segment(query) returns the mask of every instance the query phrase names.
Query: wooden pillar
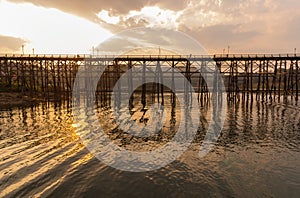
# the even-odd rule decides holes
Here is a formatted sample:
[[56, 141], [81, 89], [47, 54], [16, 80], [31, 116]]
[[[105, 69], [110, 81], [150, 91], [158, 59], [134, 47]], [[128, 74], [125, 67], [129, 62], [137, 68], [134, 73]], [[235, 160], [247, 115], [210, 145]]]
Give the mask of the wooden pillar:
[[119, 79], [121, 75], [120, 65], [118, 61], [116, 60], [115, 62], [116, 66], [116, 78], [117, 86], [116, 84], [117, 88], [117, 94], [118, 106], [121, 104], [121, 102], [120, 104], [122, 98], [121, 97], [122, 89]]
[[273, 97], [275, 102], [276, 92], [277, 94], [276, 90], [277, 92], [276, 88], [277, 90], [277, 84], [276, 86], [277, 82], [278, 73], [277, 75], [278, 67], [277, 69], [278, 65], [278, 61], [276, 60], [274, 68], [274, 72], [273, 76], [272, 87], [271, 89], [273, 90]]
[[280, 60], [279, 68], [279, 72], [278, 76], [279, 74], [278, 87], [278, 102], [280, 102], [281, 98], [281, 86], [282, 72], [282, 60]]
[[266, 60], [266, 101], [268, 101], [268, 99], [272, 99], [269, 97], [271, 97], [270, 93], [269, 80], [269, 62], [270, 61]]
[[49, 80], [50, 76], [49, 77], [51, 70], [50, 60], [46, 60], [45, 63], [45, 69], [44, 67], [45, 73], [45, 83], [47, 95], [48, 100], [50, 96], [50, 88], [51, 84], [50, 83], [50, 78]]
[[6, 85], [10, 90], [12, 87], [12, 61], [7, 59], [5, 67], [6, 67], [6, 72], [5, 70], [6, 76], [5, 74], [6, 78]]
[[250, 79], [251, 77], [250, 82], [251, 80], [250, 84], [251, 88], [250, 86], [251, 94], [251, 101], [253, 101], [253, 75], [254, 77], [253, 68], [253, 60], [251, 60], [250, 65], [251, 68], [250, 71], [251, 74]]
[[256, 99], [257, 101], [260, 97], [259, 98], [260, 91], [261, 77], [262, 69], [262, 65], [260, 60], [259, 68], [258, 81], [257, 88]]
[[163, 106], [165, 101], [165, 97], [164, 82], [164, 74], [162, 70], [161, 65], [160, 66], [161, 71], [160, 73], [160, 77], [161, 79], [160, 81], [161, 85], [160, 83], [161, 90], [162, 100], [162, 104]]
[[296, 84], [296, 101], [298, 101], [299, 93], [299, 89], [298, 85], [299, 87], [298, 76], [299, 69], [298, 60], [296, 60], [296, 77], [295, 75], [296, 80], [295, 78]]
[[[146, 62], [144, 59], [142, 67], [142, 95], [141, 102], [143, 106], [143, 109], [145, 109], [146, 105], [146, 91], [147, 93], [146, 84]], [[159, 98], [159, 93], [158, 96]]]
[[30, 96], [33, 97], [34, 85], [34, 71], [33, 64], [33, 60], [31, 60], [33, 59], [29, 60], [29, 66], [28, 64], [29, 69], [29, 73], [31, 74], [29, 76], [30, 80], [29, 78], [30, 86]]
[[18, 60], [17, 59], [15, 63], [16, 65], [16, 72], [17, 80], [16, 78], [17, 82], [17, 88], [19, 92], [21, 88], [20, 87], [20, 76], [21, 78], [20, 71], [20, 64]]
[[291, 100], [293, 95], [292, 86], [292, 76], [293, 66], [293, 62], [291, 59], [288, 71], [287, 82], [287, 94], [290, 94], [291, 96]]
[[172, 75], [171, 90], [171, 97], [172, 111], [175, 109], [176, 105], [176, 96], [175, 91], [176, 93], [175, 80], [175, 74], [174, 76], [175, 64], [173, 59], [172, 64]]
[[265, 68], [266, 70], [265, 65], [265, 61], [264, 59], [262, 66], [262, 101], [265, 101], [266, 89], [265, 83], [266, 79], [266, 73]]
[[231, 61], [230, 66], [228, 80], [228, 93], [227, 98], [230, 102], [232, 100], [233, 84], [233, 61]]
[[45, 79], [44, 79], [45, 77], [43, 69], [43, 61], [45, 60], [41, 59], [40, 58], [39, 65], [40, 80], [41, 84], [41, 93], [43, 96], [44, 98], [45, 96]]
[[244, 63], [245, 67], [243, 68], [245, 68], [243, 74], [243, 88], [242, 93], [243, 91], [242, 96], [242, 97], [243, 102], [246, 98], [246, 93], [248, 97], [248, 88], [249, 90], [248, 84], [249, 80], [248, 71], [248, 61], [245, 61]]
[[[185, 86], [184, 87], [185, 91], [184, 89], [185, 97], [186, 101], [185, 101], [188, 105], [192, 104], [190, 102], [191, 97], [190, 94], [191, 90], [189, 89], [190, 87], [187, 83], [187, 82], [184, 83], [186, 83]], [[186, 67], [185, 76], [188, 82], [190, 83], [191, 83], [191, 74], [190, 67], [191, 65], [189, 60], [187, 60], [186, 63]]]
[[132, 61], [130, 60], [128, 60], [128, 80], [127, 78], [128, 82], [128, 88], [129, 104], [129, 109], [130, 111], [133, 107], [134, 96], [133, 91], [133, 83], [132, 68]]
[[286, 101], [287, 93], [287, 62], [285, 59], [284, 64], [284, 98]]
[[[60, 101], [61, 97], [62, 86], [61, 71], [62, 66], [63, 68], [61, 57], [59, 57], [57, 61], [56, 69], [57, 71], [57, 88], [58, 98]], [[90, 87], [87, 88], [90, 89]], [[89, 70], [89, 67], [88, 68]]]

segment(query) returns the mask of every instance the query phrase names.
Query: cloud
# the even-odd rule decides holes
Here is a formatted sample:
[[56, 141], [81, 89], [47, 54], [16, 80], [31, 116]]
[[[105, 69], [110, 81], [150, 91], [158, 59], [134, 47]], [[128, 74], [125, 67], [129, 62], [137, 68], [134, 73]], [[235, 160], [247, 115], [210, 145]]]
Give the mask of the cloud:
[[56, 9], [43, 8], [35, 6], [31, 4], [17, 4], [6, 2], [5, 1], [0, 3], [0, 18], [5, 20], [0, 20], [0, 26], [4, 28], [0, 28], [0, 35], [14, 36], [13, 37], [26, 39], [27, 42], [24, 48], [25, 53], [30, 53], [34, 47], [36, 53], [57, 53], [61, 54], [68, 53], [89, 53], [90, 49], [111, 35], [112, 34], [99, 25], [83, 18], [60, 11]]
[[180, 11], [184, 9], [188, 5], [189, 1], [187, 0], [160, 0], [162, 1], [157, 1], [157, 3], [155, 5], [163, 9], [166, 9], [176, 11]]
[[96, 14], [102, 10], [109, 10], [119, 14], [122, 13], [128, 13], [128, 11], [142, 8], [147, 2], [146, 0], [136, 1], [132, 1], [132, 3], [128, 3], [128, 1], [118, 1], [96, 0], [88, 0], [84, 1], [80, 0], [65, 1], [57, 0], [10, 0], [11, 2], [20, 3], [32, 3], [38, 6], [46, 7], [50, 8], [54, 8], [73, 14], [86, 18], [90, 20], [95, 21], [97, 17]]
[[208, 48], [212, 48], [219, 51], [228, 45], [232, 45], [234, 49], [244, 51], [261, 51], [271, 49], [275, 51], [281, 51], [288, 50], [291, 46], [300, 48], [299, 30], [300, 24], [299, 15], [300, 1], [296, 0], [194, 0], [147, 0], [125, 1], [89, 0], [85, 1], [77, 0], [70, 1], [48, 0], [9, 0], [15, 2], [29, 2], [46, 7], [53, 7], [88, 19], [95, 22], [96, 20], [103, 27], [114, 33], [130, 28], [143, 27], [152, 27], [165, 28], [182, 31], [194, 37]]
[[97, 13], [103, 10], [106, 10], [110, 12], [114, 15], [123, 15], [128, 13], [133, 10], [140, 10], [146, 6], [152, 6], [159, 5], [161, 8], [174, 10], [176, 11], [184, 9], [187, 3], [187, 0], [138, 0], [132, 1], [116, 0], [112, 1], [104, 0], [84, 0], [86, 1], [80, 0], [64, 1], [58, 0], [8, 0], [16, 3], [22, 3], [27, 2], [32, 3], [39, 6], [55, 8], [59, 9], [65, 12], [71, 13], [94, 21], [97, 19]]
[[269, 0], [225, 0], [219, 1], [215, 0], [199, 0], [201, 1], [192, 0], [189, 7], [186, 8], [178, 19], [179, 23], [179, 30], [186, 32], [196, 38], [200, 42], [213, 51], [222, 52], [222, 49], [228, 45], [232, 46], [231, 50], [236, 53], [263, 52], [277, 53], [287, 51], [296, 47], [300, 47], [300, 40], [298, 35], [300, 35], [300, 21], [298, 15], [300, 6], [300, 2], [296, 0], [279, 0], [275, 1]]
[[0, 35], [0, 49], [6, 51], [16, 51], [20, 49], [22, 45], [26, 43], [26, 41], [20, 38], [13, 37]]
[[181, 31], [185, 32], [193, 37], [205, 47], [211, 51], [213, 53], [222, 53], [222, 50], [228, 46], [229, 45], [239, 51], [242, 50], [243, 52], [243, 46], [247, 45], [246, 44], [251, 42], [256, 37], [261, 34], [259, 32], [251, 31], [240, 31], [240, 25], [216, 25], [212, 26], [204, 27], [197, 29], [199, 30], [191, 29], [190, 29], [186, 26], [181, 26], [179, 27]]
[[192, 39], [185, 34], [175, 31], [166, 29], [152, 28], [136, 28], [134, 29], [130, 29], [117, 34], [104, 42], [97, 46], [96, 50], [100, 52], [101, 55], [112, 55], [127, 54], [134, 50], [136, 53], [149, 51], [150, 49], [158, 54], [158, 49], [162, 49], [164, 51], [172, 52], [175, 54], [185, 55], [188, 54], [206, 54], [204, 48]]
[[129, 28], [143, 27], [150, 28], [148, 27], [155, 28], [164, 28], [169, 29], [176, 30], [178, 26], [178, 19], [182, 12], [181, 11], [177, 12], [167, 9], [163, 9], [159, 7], [153, 6], [147, 6], [139, 10], [130, 11], [128, 14], [122, 15], [109, 15], [107, 11], [101, 11], [98, 15], [102, 26], [106, 28], [115, 33], [122, 31]]

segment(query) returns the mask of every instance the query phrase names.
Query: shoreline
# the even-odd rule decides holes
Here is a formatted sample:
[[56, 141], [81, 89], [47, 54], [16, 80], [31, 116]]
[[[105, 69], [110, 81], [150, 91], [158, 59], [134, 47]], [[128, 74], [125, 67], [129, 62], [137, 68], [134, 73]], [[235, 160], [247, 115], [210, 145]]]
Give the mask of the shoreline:
[[27, 95], [25, 95], [19, 92], [0, 92], [0, 109], [11, 108], [16, 107], [20, 107], [34, 105], [44, 100], [41, 98], [35, 97], [31, 97]]

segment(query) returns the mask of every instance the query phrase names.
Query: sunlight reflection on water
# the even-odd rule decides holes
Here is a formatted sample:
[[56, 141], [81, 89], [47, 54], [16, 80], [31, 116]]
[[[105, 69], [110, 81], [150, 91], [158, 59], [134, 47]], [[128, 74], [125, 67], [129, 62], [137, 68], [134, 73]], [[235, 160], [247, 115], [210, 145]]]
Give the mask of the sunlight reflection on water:
[[[259, 103], [249, 103], [239, 102], [235, 104], [228, 104], [228, 111], [224, 127], [220, 138], [213, 150], [203, 158], [199, 158], [198, 153], [200, 144], [203, 139], [211, 117], [211, 106], [207, 105], [201, 108], [200, 124], [196, 138], [190, 148], [179, 159], [167, 166], [155, 171], [140, 173], [123, 172], [104, 165], [91, 155], [83, 145], [75, 130], [79, 126], [74, 124], [71, 109], [65, 104], [46, 103], [31, 107], [6, 109], [0, 110], [0, 196], [16, 197], [17, 196], [26, 197], [35, 195], [44, 196], [85, 195], [118, 196], [194, 196], [271, 196], [296, 197], [300, 192], [300, 107], [296, 105], [290, 105]], [[176, 109], [172, 111], [171, 105], [166, 104], [167, 122], [159, 133], [147, 138], [135, 138], [118, 130], [116, 124], [113, 120], [109, 108], [99, 108], [98, 113], [103, 127], [111, 139], [118, 145], [131, 150], [152, 149], [166, 142], [173, 136], [177, 126], [176, 120], [182, 116]], [[135, 104], [133, 116], [140, 125], [147, 124], [139, 120], [143, 114], [139, 106]]]

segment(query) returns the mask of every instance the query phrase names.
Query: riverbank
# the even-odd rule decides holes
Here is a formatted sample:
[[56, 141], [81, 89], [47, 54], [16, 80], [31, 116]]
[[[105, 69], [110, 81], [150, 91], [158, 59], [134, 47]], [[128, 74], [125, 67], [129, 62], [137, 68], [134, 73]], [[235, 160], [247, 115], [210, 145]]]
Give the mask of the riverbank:
[[38, 103], [43, 100], [43, 99], [36, 97], [31, 97], [25, 94], [25, 95], [18, 92], [0, 92], [0, 108], [7, 108], [23, 106], [30, 106], [30, 105]]

